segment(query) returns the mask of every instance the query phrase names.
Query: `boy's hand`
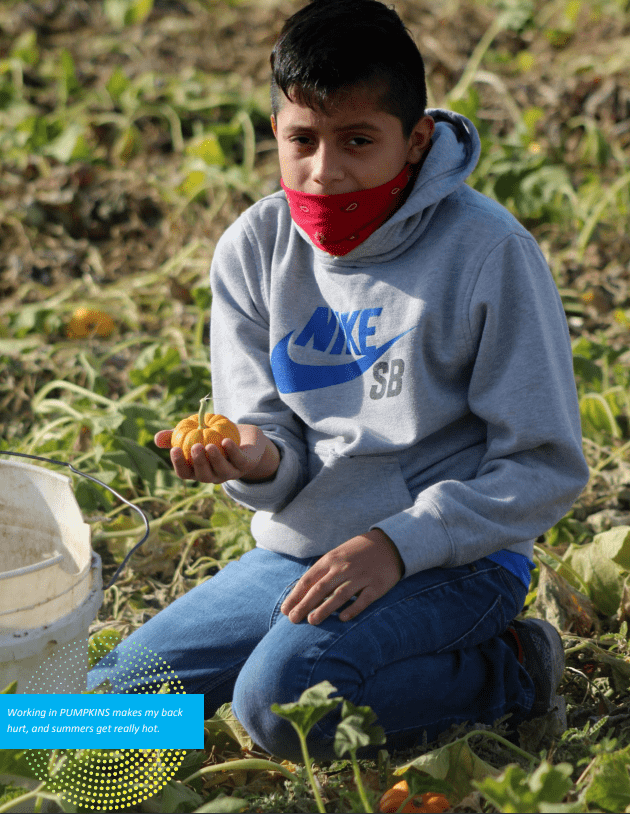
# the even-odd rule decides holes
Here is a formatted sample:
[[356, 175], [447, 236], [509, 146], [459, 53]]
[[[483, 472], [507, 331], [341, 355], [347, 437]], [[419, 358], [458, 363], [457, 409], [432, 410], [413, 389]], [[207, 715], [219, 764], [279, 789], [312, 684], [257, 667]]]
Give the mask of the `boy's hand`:
[[[182, 479], [195, 479], [201, 482], [219, 484], [229, 480], [242, 478], [254, 482], [273, 477], [279, 464], [279, 454], [275, 444], [267, 438], [259, 428], [253, 425], [238, 425], [241, 441], [240, 447], [232, 439], [224, 439], [221, 443], [227, 454], [227, 459], [214, 443], [205, 447], [201, 444], [196, 444], [191, 448], [192, 466], [188, 464], [181, 449], [177, 447], [171, 449], [170, 454], [175, 473]], [[166, 430], [157, 433], [153, 439], [157, 447], [166, 449], [170, 448], [172, 431]]]
[[401, 578], [404, 569], [404, 565], [395, 545], [385, 533], [377, 528], [367, 533], [355, 537], [323, 555], [301, 578], [281, 606], [281, 610], [292, 622], [297, 623], [307, 616], [310, 624], [318, 624], [343, 605], [356, 594], [358, 598], [341, 614], [340, 619], [346, 621], [355, 617], [370, 604], [391, 589]]

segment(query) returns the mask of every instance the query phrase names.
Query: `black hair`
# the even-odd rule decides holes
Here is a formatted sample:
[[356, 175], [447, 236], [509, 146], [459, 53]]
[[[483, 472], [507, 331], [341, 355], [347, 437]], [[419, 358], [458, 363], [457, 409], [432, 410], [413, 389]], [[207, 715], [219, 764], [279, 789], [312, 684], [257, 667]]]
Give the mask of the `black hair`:
[[380, 103], [384, 111], [400, 119], [405, 139], [410, 136], [414, 126], [424, 114], [427, 100], [424, 64], [417, 46], [395, 10], [376, 0], [313, 0], [291, 16], [285, 23], [270, 57], [272, 71], [271, 88], [271, 108], [276, 118], [281, 105], [281, 92], [290, 100], [326, 112], [326, 103], [341, 89], [370, 84], [379, 88], [381, 94]]

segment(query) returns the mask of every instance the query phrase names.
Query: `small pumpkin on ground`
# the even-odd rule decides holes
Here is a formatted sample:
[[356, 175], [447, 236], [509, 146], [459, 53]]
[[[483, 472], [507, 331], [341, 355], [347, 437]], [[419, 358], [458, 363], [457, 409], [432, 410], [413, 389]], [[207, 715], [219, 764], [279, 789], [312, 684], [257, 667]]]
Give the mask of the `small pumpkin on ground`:
[[100, 310], [81, 307], [75, 310], [70, 321], [66, 327], [66, 333], [69, 339], [84, 338], [95, 335], [104, 338], [109, 337], [115, 328], [114, 322], [110, 315]]
[[[435, 792], [429, 792], [415, 796], [409, 800], [401, 810], [405, 814], [412, 814], [424, 812], [445, 812], [449, 810], [451, 804], [443, 794]], [[384, 792], [379, 802], [379, 812], [391, 813], [397, 812], [402, 803], [410, 794], [407, 781], [403, 780]]]
[[216, 444], [225, 457], [228, 457], [221, 444], [223, 438], [230, 438], [238, 445], [240, 445], [240, 434], [236, 425], [223, 415], [206, 412], [208, 396], [201, 400], [199, 413], [182, 420], [176, 426], [171, 437], [171, 448], [178, 447], [182, 449], [186, 461], [192, 465], [191, 449], [194, 444], [201, 443], [204, 447], [210, 444]]

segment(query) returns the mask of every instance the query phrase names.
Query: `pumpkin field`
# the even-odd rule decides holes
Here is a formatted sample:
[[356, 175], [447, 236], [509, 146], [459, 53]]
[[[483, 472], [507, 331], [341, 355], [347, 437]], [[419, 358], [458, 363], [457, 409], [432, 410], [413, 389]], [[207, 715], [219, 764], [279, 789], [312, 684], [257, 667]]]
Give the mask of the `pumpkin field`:
[[[297, 0], [2, 0], [0, 15], [0, 450], [62, 461], [100, 480], [147, 515], [150, 531], [110, 588], [90, 632], [90, 664], [166, 606], [252, 548], [249, 511], [228, 499], [220, 487], [180, 480], [172, 471], [168, 450], [156, 448], [153, 435], [196, 413], [211, 388], [209, 269], [217, 239], [242, 211], [280, 186], [268, 95], [269, 53], [284, 21], [303, 4]], [[506, 207], [534, 234], [550, 266], [568, 319], [590, 482], [569, 513], [535, 543], [536, 568], [523, 615], [549, 619], [561, 632], [567, 659], [561, 690], [567, 701], [568, 729], [559, 739], [546, 733], [545, 718], [523, 725], [514, 739], [503, 719], [489, 727], [469, 722], [402, 754], [381, 749], [377, 761], [355, 759], [359, 746], [383, 742], [372, 710], [345, 702], [335, 744], [338, 759], [329, 763], [280, 761], [253, 743], [227, 704], [205, 723], [205, 749], [187, 751], [172, 778], [124, 810], [138, 812], [344, 812], [393, 811], [520, 812], [630, 812], [630, 192], [630, 1], [615, 0], [392, 0], [425, 59], [430, 106], [451, 109], [472, 119], [482, 139], [481, 158], [468, 183]], [[146, 532], [142, 519], [111, 491], [56, 464], [28, 461], [67, 474], [102, 561], [104, 586]], [[65, 799], [60, 775], [97, 756], [67, 750], [48, 779], [36, 780], [24, 751], [0, 748], [0, 776], [12, 776], [0, 789], [0, 813], [22, 801], [27, 811], [91, 812], [89, 801]], [[276, 708], [303, 735], [339, 701], [325, 682], [310, 689], [297, 704]]]

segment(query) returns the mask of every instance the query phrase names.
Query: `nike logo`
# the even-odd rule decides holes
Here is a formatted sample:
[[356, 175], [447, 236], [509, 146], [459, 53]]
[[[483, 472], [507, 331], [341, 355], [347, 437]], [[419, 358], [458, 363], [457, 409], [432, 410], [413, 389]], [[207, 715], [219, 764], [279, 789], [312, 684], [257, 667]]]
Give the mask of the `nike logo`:
[[289, 344], [295, 331], [290, 332], [274, 348], [271, 355], [271, 366], [278, 390], [282, 393], [294, 393], [323, 388], [348, 382], [362, 375], [401, 338], [414, 329], [411, 328], [378, 347], [366, 346], [363, 355], [351, 362], [335, 365], [314, 365], [297, 363], [289, 355]]

